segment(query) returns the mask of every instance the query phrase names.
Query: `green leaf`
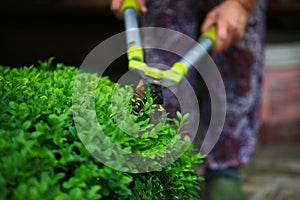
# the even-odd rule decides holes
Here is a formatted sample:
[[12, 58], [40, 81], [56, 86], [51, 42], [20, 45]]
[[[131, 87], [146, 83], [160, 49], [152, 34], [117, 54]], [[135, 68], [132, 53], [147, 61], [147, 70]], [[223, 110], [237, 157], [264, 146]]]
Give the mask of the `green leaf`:
[[32, 123], [31, 121], [27, 121], [23, 123], [22, 128], [22, 129], [26, 131], [27, 130], [29, 129]]
[[10, 108], [13, 109], [17, 109], [17, 104], [15, 102], [11, 101], [9, 103]]
[[140, 191], [144, 189], [145, 187], [145, 186], [138, 178], [135, 182], [135, 188]]

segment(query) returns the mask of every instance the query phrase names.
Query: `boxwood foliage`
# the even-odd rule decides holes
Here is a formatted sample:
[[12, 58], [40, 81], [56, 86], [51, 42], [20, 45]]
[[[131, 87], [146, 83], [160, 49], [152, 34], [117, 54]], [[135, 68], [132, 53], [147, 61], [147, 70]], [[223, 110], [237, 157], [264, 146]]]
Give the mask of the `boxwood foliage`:
[[[79, 70], [74, 67], [67, 67], [62, 64], [52, 64], [53, 58], [34, 66], [15, 68], [0, 66], [0, 176], [0, 199], [53, 199], [57, 200], [96, 199], [199, 199], [198, 193], [200, 189], [198, 185], [200, 179], [193, 167], [202, 162], [202, 157], [198, 154], [194, 154], [192, 145], [175, 161], [159, 171], [144, 173], [127, 173], [110, 168], [95, 159], [86, 149], [79, 138], [74, 123], [72, 105], [72, 98], [74, 79]], [[112, 138], [120, 137], [125, 141], [123, 146], [135, 149], [143, 148], [141, 144], [149, 143], [148, 146], [153, 147], [153, 140], [135, 141], [132, 137], [124, 135], [116, 136], [115, 128], [113, 123], [107, 122], [106, 126], [109, 133], [107, 135]], [[109, 107], [111, 98], [105, 91], [120, 87], [106, 77], [102, 77], [96, 89], [105, 96], [100, 102], [102, 107]], [[139, 116], [136, 120], [147, 125], [145, 116]], [[109, 118], [110, 112], [107, 116], [97, 115], [99, 122], [104, 118]], [[167, 128], [177, 130], [171, 126]], [[183, 123], [177, 120], [176, 124]], [[132, 141], [129, 146], [128, 141]]]

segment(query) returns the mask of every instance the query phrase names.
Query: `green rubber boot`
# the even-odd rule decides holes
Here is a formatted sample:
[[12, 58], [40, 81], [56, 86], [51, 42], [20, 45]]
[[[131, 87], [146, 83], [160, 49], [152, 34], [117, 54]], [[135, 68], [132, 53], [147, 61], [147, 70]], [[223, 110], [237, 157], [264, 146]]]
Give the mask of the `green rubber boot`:
[[243, 192], [242, 193], [241, 185], [238, 172], [235, 170], [230, 169], [226, 169], [226, 170], [217, 171], [213, 171], [207, 174], [206, 182], [205, 187], [205, 195], [207, 200], [246, 200], [246, 198]]

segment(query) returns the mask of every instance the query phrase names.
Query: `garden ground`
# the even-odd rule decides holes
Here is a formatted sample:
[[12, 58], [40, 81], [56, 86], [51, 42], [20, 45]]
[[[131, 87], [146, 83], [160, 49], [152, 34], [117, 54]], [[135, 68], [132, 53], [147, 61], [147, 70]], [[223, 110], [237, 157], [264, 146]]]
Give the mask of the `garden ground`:
[[[249, 164], [241, 169], [242, 188], [247, 197], [248, 200], [300, 200], [300, 142], [289, 143], [265, 144], [261, 143], [257, 145], [255, 152]], [[203, 174], [201, 166], [197, 166], [197, 170], [200, 175]]]
[[255, 153], [249, 165], [245, 166], [241, 171], [243, 184], [243, 189], [247, 195], [249, 200], [300, 200], [300, 142], [293, 142], [295, 143], [273, 144], [259, 144], [256, 149]]

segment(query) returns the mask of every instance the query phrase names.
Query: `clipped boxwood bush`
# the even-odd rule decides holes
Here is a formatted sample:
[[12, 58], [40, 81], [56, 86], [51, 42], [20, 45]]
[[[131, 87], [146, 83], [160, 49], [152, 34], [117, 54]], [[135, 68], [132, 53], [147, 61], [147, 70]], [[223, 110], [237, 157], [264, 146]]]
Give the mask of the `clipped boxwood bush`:
[[[53, 199], [57, 200], [96, 199], [199, 199], [199, 177], [193, 167], [203, 161], [199, 154], [194, 154], [192, 145], [173, 163], [158, 171], [146, 173], [127, 173], [112, 169], [98, 161], [87, 151], [78, 136], [74, 123], [72, 104], [72, 96], [74, 84], [74, 78], [78, 72], [78, 68], [72, 67], [67, 67], [62, 64], [52, 64], [53, 58], [45, 62], [39, 62], [38, 66], [15, 68], [0, 66], [0, 164], [0, 199]], [[97, 115], [99, 123], [106, 123], [107, 136], [113, 139], [123, 137], [121, 142], [123, 147], [133, 151], [139, 151], [147, 146], [152, 149], [155, 141], [160, 141], [162, 145], [166, 140], [159, 139], [161, 135], [163, 138], [172, 137], [165, 134], [155, 136], [155, 140], [147, 139], [143, 140], [125, 135], [113, 125], [113, 121], [103, 120], [110, 117], [111, 113], [107, 112], [107, 116]], [[121, 88], [107, 78], [102, 76], [97, 87], [97, 96], [106, 96], [100, 101], [95, 100], [99, 109], [109, 108], [111, 97], [104, 91], [109, 91], [113, 88]], [[148, 118], [142, 115], [134, 118], [138, 124], [149, 126]], [[173, 134], [179, 131], [170, 126], [166, 126]], [[180, 127], [181, 121], [174, 121]], [[151, 97], [147, 103], [151, 104]], [[147, 109], [143, 114], [147, 115]]]

